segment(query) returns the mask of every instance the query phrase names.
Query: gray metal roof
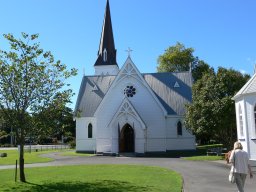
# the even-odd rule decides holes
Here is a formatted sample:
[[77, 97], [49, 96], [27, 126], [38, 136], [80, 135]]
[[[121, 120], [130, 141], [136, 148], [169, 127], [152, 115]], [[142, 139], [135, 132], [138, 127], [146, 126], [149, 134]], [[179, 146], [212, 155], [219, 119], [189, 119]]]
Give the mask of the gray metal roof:
[[82, 80], [77, 100], [75, 110], [75, 116], [88, 117], [93, 117], [95, 112], [97, 108], [101, 102], [112, 83], [116, 76], [84, 76]]
[[176, 73], [161, 73], [143, 74], [144, 78], [152, 89], [156, 95], [159, 100], [167, 111], [168, 115], [184, 115], [185, 113], [185, 104], [190, 103], [192, 100], [192, 78], [191, 73], [187, 72], [178, 72]]
[[[192, 83], [192, 78], [191, 73], [187, 72], [179, 72], [177, 73], [158, 73], [142, 74], [142, 75], [157, 97], [169, 115], [184, 115], [185, 111], [185, 104], [192, 102], [192, 89], [191, 91]], [[95, 112], [108, 90], [116, 76], [84, 76], [81, 85], [75, 109], [75, 116], [86, 117], [93, 117]]]

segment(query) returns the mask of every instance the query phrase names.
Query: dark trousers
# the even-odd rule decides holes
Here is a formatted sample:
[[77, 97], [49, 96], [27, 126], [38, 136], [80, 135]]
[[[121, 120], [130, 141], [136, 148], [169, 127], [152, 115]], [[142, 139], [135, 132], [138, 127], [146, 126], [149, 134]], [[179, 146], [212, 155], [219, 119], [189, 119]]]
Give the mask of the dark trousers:
[[239, 191], [240, 192], [244, 192], [244, 187], [247, 174], [237, 173], [235, 173], [235, 180], [237, 187]]

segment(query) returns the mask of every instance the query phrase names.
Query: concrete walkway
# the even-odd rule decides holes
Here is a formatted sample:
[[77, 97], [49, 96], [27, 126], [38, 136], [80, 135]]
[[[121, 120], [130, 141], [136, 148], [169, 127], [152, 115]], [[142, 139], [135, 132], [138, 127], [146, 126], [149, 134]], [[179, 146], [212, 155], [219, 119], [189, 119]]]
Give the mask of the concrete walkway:
[[[228, 182], [229, 166], [223, 161], [211, 162], [207, 162], [189, 161], [178, 158], [154, 158], [132, 157], [107, 157], [103, 156], [81, 157], [60, 156], [58, 153], [51, 153], [46, 156], [56, 159], [54, 161], [46, 163], [26, 164], [25, 167], [31, 167], [54, 166], [70, 165], [93, 164], [126, 164], [141, 165], [158, 166], [170, 169], [180, 173], [183, 177], [184, 181], [184, 191], [187, 192], [233, 192], [237, 191], [235, 184], [231, 184]], [[256, 186], [256, 181], [255, 168], [254, 171], [254, 178], [252, 179], [247, 178], [246, 182], [245, 191], [248, 192], [255, 192]], [[14, 166], [0, 166], [0, 170], [3, 169], [14, 169]]]

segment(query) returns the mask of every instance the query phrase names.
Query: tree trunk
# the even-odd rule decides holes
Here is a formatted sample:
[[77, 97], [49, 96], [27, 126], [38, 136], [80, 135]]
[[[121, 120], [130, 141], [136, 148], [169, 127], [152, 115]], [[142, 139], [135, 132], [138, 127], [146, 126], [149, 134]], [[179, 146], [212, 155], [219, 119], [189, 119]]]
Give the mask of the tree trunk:
[[24, 135], [21, 135], [20, 142], [20, 146], [19, 161], [20, 177], [20, 181], [22, 182], [26, 182], [25, 174], [24, 169]]

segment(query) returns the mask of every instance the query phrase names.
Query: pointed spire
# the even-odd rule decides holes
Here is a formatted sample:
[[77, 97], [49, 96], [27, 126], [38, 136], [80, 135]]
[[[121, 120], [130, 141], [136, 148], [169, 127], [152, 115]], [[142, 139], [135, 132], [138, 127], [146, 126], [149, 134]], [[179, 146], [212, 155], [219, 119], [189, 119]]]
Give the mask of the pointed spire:
[[106, 8], [105, 13], [104, 19], [101, 36], [99, 48], [98, 53], [98, 57], [94, 65], [94, 66], [107, 65], [117, 65], [116, 58], [116, 51], [114, 41], [112, 26], [111, 19], [110, 8], [109, 4], [109, 0], [107, 0]]

